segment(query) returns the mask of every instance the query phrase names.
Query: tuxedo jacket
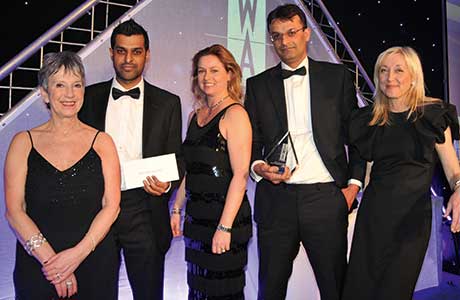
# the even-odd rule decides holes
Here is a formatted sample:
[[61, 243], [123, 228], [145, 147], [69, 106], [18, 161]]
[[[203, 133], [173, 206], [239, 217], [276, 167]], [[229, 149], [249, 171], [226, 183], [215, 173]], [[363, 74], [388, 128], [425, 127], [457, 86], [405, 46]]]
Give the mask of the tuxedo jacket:
[[[169, 92], [154, 86], [144, 80], [144, 98], [142, 126], [142, 157], [144, 158], [172, 153], [176, 154], [180, 178], [182, 178], [185, 169], [183, 159], [180, 151], [182, 140], [181, 136], [182, 128], [182, 119], [180, 99], [179, 97]], [[99, 130], [105, 131], [106, 112], [112, 85], [112, 80], [111, 80], [86, 87], [83, 106], [79, 113], [79, 117], [81, 121]], [[166, 194], [159, 196], [153, 196], [145, 192], [142, 188], [136, 189], [138, 195], [147, 201], [152, 213], [153, 226], [154, 234], [158, 239], [160, 246], [163, 250], [168, 250], [171, 238], [171, 231], [170, 227], [168, 201], [172, 193], [181, 180], [170, 183], [172, 184], [170, 191]]]
[[[333, 178], [338, 187], [343, 188], [351, 178], [363, 181], [365, 174], [365, 163], [354, 148], [348, 146], [348, 158], [345, 145], [348, 141], [348, 125], [351, 111], [357, 108], [356, 92], [349, 72], [344, 65], [315, 61], [309, 58], [309, 70], [311, 109], [311, 115], [312, 129], [314, 141], [322, 161]], [[279, 64], [247, 80], [247, 88], [245, 105], [250, 117], [253, 130], [252, 160], [263, 160], [264, 149], [270, 149], [275, 143], [288, 129], [286, 102], [283, 80], [281, 76], [281, 62]], [[272, 184], [264, 179], [257, 184], [255, 204], [255, 219], [259, 222], [261, 218], [268, 217], [271, 206], [270, 202], [275, 200], [270, 198]]]

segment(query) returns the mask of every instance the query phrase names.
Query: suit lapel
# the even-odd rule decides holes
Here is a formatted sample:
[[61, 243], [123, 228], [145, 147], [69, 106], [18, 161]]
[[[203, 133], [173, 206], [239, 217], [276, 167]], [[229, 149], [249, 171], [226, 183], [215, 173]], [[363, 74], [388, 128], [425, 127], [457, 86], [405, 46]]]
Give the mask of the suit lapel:
[[283, 81], [281, 75], [281, 62], [270, 72], [271, 79], [268, 83], [268, 89], [270, 90], [271, 100], [275, 108], [276, 116], [281, 126], [283, 134], [288, 128], [287, 115], [285, 94]]
[[105, 131], [105, 129], [106, 113], [111, 90], [112, 82], [112, 80], [108, 80], [110, 81], [105, 82], [101, 89], [100, 90], [100, 95], [98, 95], [98, 98], [92, 100], [97, 104], [95, 107], [96, 112], [94, 112], [95, 120], [95, 127], [97, 128], [101, 128], [101, 130]]
[[309, 69], [310, 91], [310, 102], [312, 123], [312, 127], [313, 133], [317, 133], [320, 128], [315, 125], [321, 122], [321, 113], [326, 111], [322, 106], [325, 104], [321, 100], [324, 94], [321, 87], [325, 87], [324, 83], [327, 78], [322, 78], [321, 65], [315, 61], [309, 58]]
[[143, 156], [149, 153], [148, 149], [154, 141], [152, 141], [150, 137], [157, 136], [157, 133], [152, 132], [153, 127], [152, 125], [156, 118], [155, 115], [159, 110], [159, 106], [157, 102], [156, 97], [155, 91], [151, 85], [144, 80], [144, 97], [143, 110], [142, 143], [142, 148]]

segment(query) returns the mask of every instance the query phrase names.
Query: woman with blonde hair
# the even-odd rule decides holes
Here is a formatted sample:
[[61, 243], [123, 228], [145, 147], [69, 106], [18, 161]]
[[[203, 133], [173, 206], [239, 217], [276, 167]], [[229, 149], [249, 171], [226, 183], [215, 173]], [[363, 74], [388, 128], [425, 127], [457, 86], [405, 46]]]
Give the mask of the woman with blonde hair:
[[183, 147], [183, 151], [186, 163], [186, 175], [180, 187], [172, 210], [171, 225], [174, 237], [180, 235], [180, 212], [186, 201], [186, 212], [184, 224], [185, 258], [188, 264], [187, 280], [189, 287], [189, 300], [208, 299], [244, 299], [245, 273], [244, 269], [247, 263], [247, 245], [252, 233], [251, 212], [246, 193], [246, 184], [248, 179], [252, 140], [252, 131], [248, 116], [241, 102], [242, 97], [241, 84], [241, 70], [231, 53], [221, 45], [212, 45], [195, 54], [192, 65], [192, 90], [196, 99], [195, 110], [192, 114]]
[[[391, 55], [396, 55], [403, 59], [406, 64], [408, 73], [410, 80], [404, 103], [409, 108], [408, 117], [416, 112], [417, 108], [423, 108], [425, 104], [430, 104], [441, 101], [441, 100], [425, 96], [425, 90], [423, 70], [419, 57], [415, 50], [409, 47], [393, 47], [380, 54], [376, 62], [374, 73], [374, 83], [376, 84], [376, 88], [374, 98], [373, 117], [369, 125], [384, 125], [389, 122], [390, 102], [395, 103], [392, 99], [391, 93], [387, 95], [384, 91], [390, 90], [385, 87], [386, 82], [382, 82], [383, 88], [379, 88], [381, 84], [379, 80], [380, 74], [387, 71], [380, 69], [384, 61]], [[401, 74], [403, 71], [398, 69], [397, 72]], [[396, 102], [401, 104], [404, 102]]]
[[421, 62], [416, 52], [411, 47], [392, 47], [380, 54], [377, 60], [374, 71], [374, 80], [376, 88], [373, 105], [356, 110], [352, 117], [350, 132], [350, 147], [355, 147], [363, 159], [373, 162], [369, 183], [364, 192], [358, 211], [342, 300], [381, 300], [386, 299], [411, 300], [427, 248], [431, 230], [431, 209], [430, 188], [437, 155], [440, 160], [453, 192], [449, 200], [446, 215], [452, 214], [451, 231], [460, 232], [460, 169], [452, 141], [459, 138], [458, 122], [455, 107], [439, 100], [426, 96]]

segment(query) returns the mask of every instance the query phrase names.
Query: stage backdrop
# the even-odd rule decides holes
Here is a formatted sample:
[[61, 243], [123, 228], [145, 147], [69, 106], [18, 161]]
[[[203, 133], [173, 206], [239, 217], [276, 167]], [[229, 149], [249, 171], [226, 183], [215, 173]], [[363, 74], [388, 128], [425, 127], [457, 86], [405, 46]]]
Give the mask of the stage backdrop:
[[[187, 118], [192, 109], [192, 99], [190, 88], [191, 57], [199, 50], [212, 44], [218, 43], [228, 47], [242, 68], [245, 79], [279, 63], [266, 32], [266, 14], [278, 5], [289, 2], [301, 4], [301, 1], [272, 0], [196, 0], [192, 1], [174, 0], [146, 0], [122, 17], [123, 21], [131, 17], [143, 25], [150, 35], [151, 60], [145, 70], [145, 78], [156, 85], [180, 95], [182, 101], [184, 132]], [[33, 92], [3, 120], [0, 129], [0, 171], [3, 171], [3, 162], [10, 140], [16, 132], [36, 126], [49, 118], [48, 112], [37, 92]], [[0, 299], [14, 299], [12, 276], [14, 264], [14, 252], [16, 240], [3, 217], [5, 211], [3, 195], [3, 181], [0, 182]], [[80, 53], [86, 67], [88, 84], [112, 78], [113, 70], [108, 51], [112, 27], [101, 34]], [[295, 262], [293, 275], [289, 284], [288, 299], [302, 299], [317, 300], [319, 296], [311, 268], [307, 262], [307, 258], [302, 248]], [[176, 295], [186, 294], [185, 272], [173, 273], [169, 267], [174, 263], [185, 270], [185, 262], [173, 258], [168, 254], [169, 259], [166, 263], [165, 295], [167, 300], [184, 299]], [[312, 58], [333, 62], [339, 62], [329, 44], [312, 19], [308, 16], [309, 25], [313, 30], [312, 38], [309, 46], [309, 54]], [[250, 243], [246, 293], [247, 299], [256, 299], [258, 261], [255, 237]], [[173, 248], [183, 252], [183, 245], [175, 239]], [[247, 188], [252, 202], [254, 187], [251, 182]], [[436, 268], [428, 270], [430, 276], [437, 272]], [[433, 282], [422, 284], [423, 288]], [[178, 292], [171, 294], [172, 289]]]

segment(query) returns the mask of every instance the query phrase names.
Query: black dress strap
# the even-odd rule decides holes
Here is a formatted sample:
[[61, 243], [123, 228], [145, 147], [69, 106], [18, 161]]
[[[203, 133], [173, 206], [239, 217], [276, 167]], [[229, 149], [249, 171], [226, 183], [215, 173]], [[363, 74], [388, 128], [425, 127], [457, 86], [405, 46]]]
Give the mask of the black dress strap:
[[237, 105], [244, 106], [242, 104], [238, 102], [233, 102], [235, 103], [232, 103], [227, 106], [222, 110], [225, 111], [229, 108], [235, 105]]
[[31, 134], [29, 130], [27, 130], [27, 132], [29, 136], [31, 143], [33, 149], [34, 147], [33, 140]]
[[91, 147], [92, 148], [98, 135], [100, 132], [100, 130], [98, 130], [95, 135], [92, 142]]
[[227, 106], [223, 109], [222, 110], [222, 111], [218, 113], [222, 115], [220, 116], [219, 120], [224, 118], [226, 111], [231, 107], [235, 105], [239, 105], [243, 107], [244, 109], [244, 107], [241, 103], [238, 102], [232, 103]]

